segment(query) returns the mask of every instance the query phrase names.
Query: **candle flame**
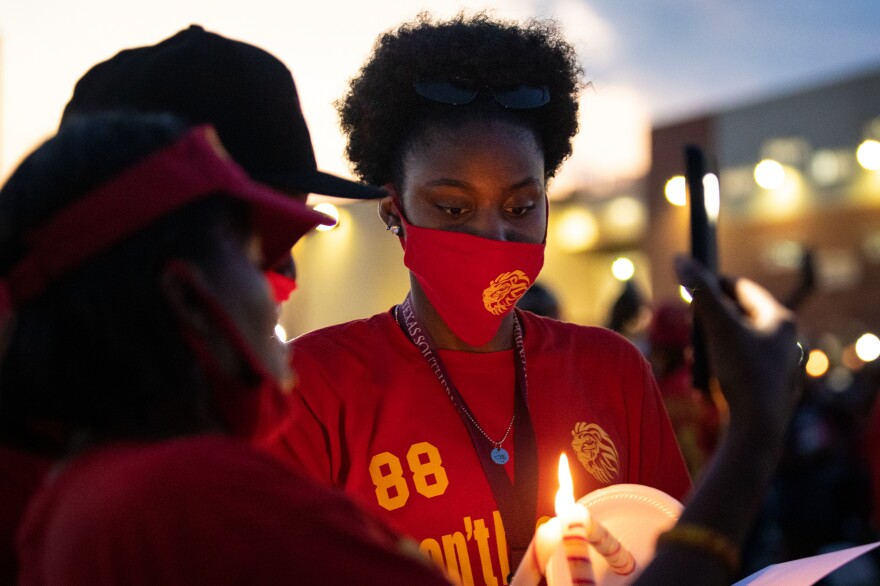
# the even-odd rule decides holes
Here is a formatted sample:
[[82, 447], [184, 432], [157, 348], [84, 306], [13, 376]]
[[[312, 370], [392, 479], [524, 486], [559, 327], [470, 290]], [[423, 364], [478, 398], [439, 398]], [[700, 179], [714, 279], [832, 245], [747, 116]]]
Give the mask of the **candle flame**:
[[559, 488], [556, 494], [555, 501], [555, 511], [557, 516], [562, 516], [575, 504], [574, 495], [573, 482], [566, 455], [562, 453], [559, 460], [558, 473]]

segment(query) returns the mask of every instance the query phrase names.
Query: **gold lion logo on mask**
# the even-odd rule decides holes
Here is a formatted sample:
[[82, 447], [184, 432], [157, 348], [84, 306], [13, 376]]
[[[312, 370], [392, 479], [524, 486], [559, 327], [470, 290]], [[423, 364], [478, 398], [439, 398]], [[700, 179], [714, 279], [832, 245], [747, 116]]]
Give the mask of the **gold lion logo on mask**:
[[496, 277], [482, 293], [482, 298], [485, 309], [494, 315], [500, 315], [509, 310], [531, 285], [529, 278], [525, 273], [519, 270], [503, 273]]
[[598, 424], [588, 424], [584, 422], [578, 422], [572, 432], [573, 438], [571, 444], [578, 459], [587, 471], [593, 475], [599, 481], [607, 484], [612, 482], [619, 474], [619, 459], [617, 450], [607, 433]]

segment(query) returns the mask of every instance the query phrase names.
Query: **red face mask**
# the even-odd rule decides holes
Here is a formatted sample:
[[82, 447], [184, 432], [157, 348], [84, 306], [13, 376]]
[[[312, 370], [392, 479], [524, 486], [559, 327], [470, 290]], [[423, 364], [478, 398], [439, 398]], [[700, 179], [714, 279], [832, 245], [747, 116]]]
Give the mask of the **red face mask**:
[[411, 225], [399, 214], [406, 231], [401, 240], [405, 253], [403, 262], [413, 274], [436, 311], [456, 336], [467, 344], [477, 347], [485, 345], [495, 336], [504, 317], [510, 313], [518, 300], [532, 284], [543, 266], [545, 245], [488, 239], [463, 233], [424, 228]]
[[267, 280], [273, 295], [275, 302], [280, 304], [286, 302], [297, 286], [296, 280], [272, 270], [265, 270], [264, 274]]

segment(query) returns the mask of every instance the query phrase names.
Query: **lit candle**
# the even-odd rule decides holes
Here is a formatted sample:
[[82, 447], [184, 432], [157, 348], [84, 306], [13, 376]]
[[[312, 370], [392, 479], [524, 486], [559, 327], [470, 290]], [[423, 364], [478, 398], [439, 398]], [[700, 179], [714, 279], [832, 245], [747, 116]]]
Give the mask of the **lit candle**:
[[573, 483], [566, 455], [562, 453], [560, 457], [558, 470], [559, 488], [556, 495], [555, 508], [557, 516], [560, 520], [563, 533], [563, 545], [570, 572], [572, 584], [587, 585], [592, 585], [596, 583], [589, 554], [588, 525], [590, 518], [588, 511], [584, 506], [575, 502], [574, 497]]
[[570, 575], [571, 581], [565, 584], [560, 584], [558, 575], [548, 578], [549, 586], [588, 585], [596, 583], [589, 551], [591, 546], [604, 557], [611, 571], [620, 575], [632, 575], [636, 565], [633, 555], [625, 546], [600, 523], [591, 516], [587, 508], [575, 501], [573, 483], [566, 455], [562, 454], [559, 461], [558, 473], [559, 487], [555, 499], [555, 511], [557, 516], [539, 526], [509, 586], [537, 586], [546, 574], [547, 563], [562, 543]]

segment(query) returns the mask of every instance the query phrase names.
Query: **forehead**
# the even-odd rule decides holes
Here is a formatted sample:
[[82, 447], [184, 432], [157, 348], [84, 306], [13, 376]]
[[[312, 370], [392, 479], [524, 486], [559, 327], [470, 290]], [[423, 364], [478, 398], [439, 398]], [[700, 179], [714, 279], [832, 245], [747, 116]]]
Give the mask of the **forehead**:
[[544, 176], [544, 159], [543, 152], [533, 131], [524, 126], [505, 121], [474, 121], [463, 123], [431, 126], [411, 142], [402, 157], [404, 178], [407, 183], [418, 176], [447, 175], [454, 177], [460, 175], [481, 175], [489, 173], [512, 176], [532, 175], [543, 181]]

